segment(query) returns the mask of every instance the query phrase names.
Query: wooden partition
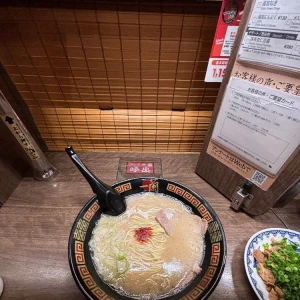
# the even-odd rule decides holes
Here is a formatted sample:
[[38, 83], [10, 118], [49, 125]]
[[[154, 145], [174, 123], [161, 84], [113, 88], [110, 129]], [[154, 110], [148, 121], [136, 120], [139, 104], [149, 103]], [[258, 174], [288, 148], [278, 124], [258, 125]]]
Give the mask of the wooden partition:
[[[21, 181], [25, 175], [31, 175], [30, 167], [30, 163], [27, 159], [25, 153], [10, 131], [0, 117], [0, 207], [5, 203]], [[17, 96], [17, 91], [13, 88], [13, 84], [8, 80], [7, 82], [8, 77], [5, 71], [0, 68], [0, 89], [11, 104], [13, 108], [18, 114], [20, 118], [37, 141], [43, 146], [43, 142], [40, 137], [33, 123], [30, 113], [26, 107], [20, 103], [21, 99]]]
[[47, 6], [49, 1], [32, 1], [30, 7], [21, 6], [17, 1], [14, 5], [2, 3], [0, 18], [0, 59], [11, 79], [30, 110], [36, 124], [49, 150], [61, 150], [69, 143], [81, 150], [124, 151], [157, 151], [200, 152], [219, 88], [219, 83], [204, 83], [204, 77], [221, 4], [217, 2], [173, 1], [126, 2], [106, 1], [82, 1], [78, 4], [74, 1], [53, 2], [52, 8]]

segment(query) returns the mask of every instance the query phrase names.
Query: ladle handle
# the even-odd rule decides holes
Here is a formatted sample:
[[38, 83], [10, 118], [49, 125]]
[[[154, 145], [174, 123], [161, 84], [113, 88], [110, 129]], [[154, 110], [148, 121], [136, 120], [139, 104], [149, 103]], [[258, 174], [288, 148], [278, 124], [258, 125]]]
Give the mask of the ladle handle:
[[[79, 170], [88, 182], [92, 189], [94, 193], [98, 194], [99, 190], [104, 193], [104, 197], [107, 189], [108, 189], [107, 185], [103, 183], [88, 169], [80, 159], [71, 146], [70, 146], [65, 149], [67, 153]], [[97, 200], [100, 201], [100, 199]]]
[[121, 195], [114, 190], [113, 188], [99, 180], [83, 163], [77, 155], [74, 150], [71, 146], [70, 146], [65, 149], [67, 153], [82, 174], [88, 182], [91, 187], [93, 191], [97, 196], [100, 205], [108, 211], [106, 212], [114, 215], [118, 215], [126, 210], [126, 206], [124, 201]]

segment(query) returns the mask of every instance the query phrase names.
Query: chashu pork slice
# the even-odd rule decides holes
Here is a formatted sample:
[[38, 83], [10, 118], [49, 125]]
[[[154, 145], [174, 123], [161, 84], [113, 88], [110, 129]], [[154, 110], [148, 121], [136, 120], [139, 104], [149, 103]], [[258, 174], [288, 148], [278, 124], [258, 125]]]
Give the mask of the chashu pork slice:
[[[164, 229], [166, 233], [170, 236], [172, 235], [172, 226], [171, 221], [175, 214], [174, 213], [171, 209], [165, 208], [160, 210], [156, 216], [156, 219], [159, 223]], [[206, 232], [208, 227], [208, 223], [207, 220], [196, 215], [191, 215], [191, 228], [196, 234], [205, 235]]]
[[253, 252], [253, 256], [256, 260], [258, 263], [262, 263], [263, 264], [266, 260], [266, 256], [258, 249], [254, 249]]
[[264, 267], [265, 266], [261, 263], [258, 263], [259, 267], [258, 269], [258, 273], [266, 285], [274, 285], [275, 283], [275, 278], [271, 270], [268, 269]]
[[159, 223], [164, 229], [166, 233], [170, 236], [172, 235], [172, 230], [171, 219], [173, 218], [174, 214], [172, 210], [167, 208], [163, 208], [165, 209], [161, 209], [156, 216], [156, 219]]
[[207, 220], [196, 215], [192, 215], [192, 229], [193, 229], [195, 233], [203, 235], [205, 235], [206, 232], [208, 227], [208, 223]]

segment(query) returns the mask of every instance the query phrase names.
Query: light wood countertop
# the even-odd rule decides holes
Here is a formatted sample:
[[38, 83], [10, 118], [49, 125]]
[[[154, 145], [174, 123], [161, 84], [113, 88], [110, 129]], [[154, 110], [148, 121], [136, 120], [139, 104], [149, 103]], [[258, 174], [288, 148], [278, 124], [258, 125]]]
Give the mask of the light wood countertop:
[[[68, 240], [70, 231], [75, 218], [82, 207], [90, 198], [93, 194], [88, 184], [65, 153], [61, 152], [47, 154], [51, 163], [59, 169], [60, 173], [52, 182], [39, 182], [29, 177], [24, 178], [8, 200], [0, 210], [0, 275], [4, 280], [5, 287], [1, 300], [16, 299], [40, 300], [55, 299], [85, 299], [76, 285], [71, 273], [68, 262]], [[227, 260], [225, 269], [220, 282], [209, 299], [257, 299], [251, 287], [246, 275], [243, 262], [244, 248], [249, 238], [258, 231], [266, 228], [279, 227], [300, 231], [300, 200], [293, 200], [284, 208], [270, 210], [262, 216], [251, 217], [242, 212], [236, 212], [230, 209], [230, 202], [202, 179], [194, 172], [198, 158], [198, 154], [98, 153], [78, 153], [82, 160], [95, 174], [105, 182], [109, 184], [116, 182], [117, 169], [120, 157], [161, 157], [163, 167], [163, 177], [177, 181], [196, 191], [206, 199], [217, 213], [223, 225], [227, 241]]]

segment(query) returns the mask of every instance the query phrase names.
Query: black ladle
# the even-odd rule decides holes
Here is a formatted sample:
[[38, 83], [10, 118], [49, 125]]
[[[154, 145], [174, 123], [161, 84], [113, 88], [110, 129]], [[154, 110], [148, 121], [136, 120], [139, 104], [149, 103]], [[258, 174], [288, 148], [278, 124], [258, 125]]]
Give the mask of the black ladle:
[[83, 163], [79, 158], [71, 146], [68, 146], [65, 150], [76, 166], [88, 182], [91, 187], [93, 191], [97, 196], [98, 201], [100, 205], [105, 211], [105, 213], [116, 216], [122, 214], [126, 209], [126, 205], [124, 200], [122, 196], [113, 189], [113, 188], [99, 180]]

